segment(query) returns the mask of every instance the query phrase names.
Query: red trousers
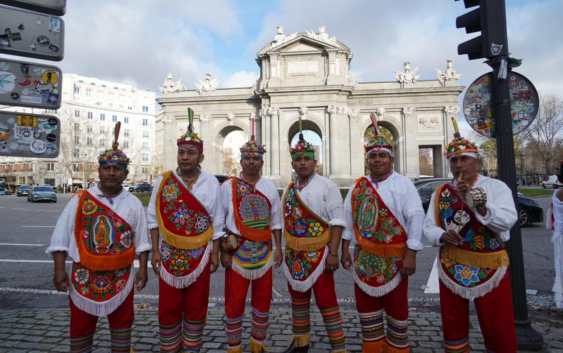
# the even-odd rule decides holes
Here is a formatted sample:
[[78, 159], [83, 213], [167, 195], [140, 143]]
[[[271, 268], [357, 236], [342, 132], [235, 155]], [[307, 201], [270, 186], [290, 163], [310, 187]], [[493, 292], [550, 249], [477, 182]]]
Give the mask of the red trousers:
[[[122, 304], [114, 311], [107, 316], [109, 324], [111, 336], [111, 352], [129, 352], [131, 344], [131, 329], [134, 319], [134, 308], [133, 306], [134, 292], [133, 288], [130, 293]], [[75, 353], [82, 352], [90, 352], [92, 348], [94, 334], [96, 330], [96, 326], [98, 321], [98, 317], [85, 312], [74, 305], [73, 301], [69, 296], [70, 308], [70, 338], [71, 352]]]
[[[408, 328], [407, 324], [408, 316], [408, 277], [402, 279], [397, 287], [390, 292], [380, 297], [373, 297], [366, 293], [356, 284], [354, 285], [355, 289], [356, 305], [360, 318], [362, 333], [363, 352], [376, 352], [383, 351], [391, 353], [400, 352], [409, 352], [408, 333]], [[383, 312], [385, 312], [387, 321], [387, 334], [384, 333], [383, 316]]]
[[[487, 351], [493, 353], [517, 353], [517, 344], [510, 283], [508, 271], [498, 286], [485, 295], [474, 300], [479, 323]], [[440, 296], [445, 352], [469, 352], [469, 301], [455, 294], [440, 281]]]
[[288, 281], [288, 289], [290, 293], [292, 301], [293, 340], [296, 347], [308, 345], [311, 339], [310, 324], [310, 307], [311, 291], [314, 291], [315, 298], [318, 309], [321, 311], [331, 346], [333, 352], [345, 352], [345, 341], [342, 326], [342, 320], [336, 295], [335, 289], [334, 276], [333, 272], [325, 270], [309, 290], [305, 292], [294, 291]]
[[231, 351], [238, 351], [241, 347], [241, 341], [243, 326], [243, 318], [245, 309], [246, 299], [249, 287], [252, 281], [251, 298], [252, 313], [251, 330], [251, 352], [253, 347], [264, 346], [269, 322], [269, 314], [272, 298], [272, 292], [273, 278], [271, 267], [262, 277], [252, 280], [246, 279], [232, 269], [226, 269], [225, 278], [225, 305], [227, 325], [226, 329], [228, 342], [228, 346]]
[[185, 352], [199, 352], [202, 345], [202, 335], [207, 314], [210, 288], [210, 271], [211, 261], [206, 266], [204, 270], [194, 283], [185, 288], [181, 289], [175, 288], [169, 285], [161, 278], [159, 280], [159, 307], [160, 343], [161, 352], [177, 352], [182, 350]]

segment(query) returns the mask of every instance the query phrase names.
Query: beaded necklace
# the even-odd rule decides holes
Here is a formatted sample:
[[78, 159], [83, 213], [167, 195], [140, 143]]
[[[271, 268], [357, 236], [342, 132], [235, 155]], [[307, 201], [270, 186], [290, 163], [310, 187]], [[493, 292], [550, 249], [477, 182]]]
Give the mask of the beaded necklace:
[[196, 177], [191, 180], [188, 179], [183, 177], [181, 174], [181, 171], [178, 167], [178, 173], [184, 182], [187, 186], [190, 191], [193, 189], [193, 185], [198, 179], [200, 175], [201, 171], [199, 168]]
[[390, 177], [393, 173], [393, 171], [392, 169], [389, 173], [382, 177], [378, 179], [374, 180], [371, 174], [370, 174], [369, 178], [371, 182], [375, 184], [376, 190], [378, 187], [380, 182], [384, 181]]
[[296, 178], [295, 183], [295, 187], [300, 191], [308, 185], [315, 176], [317, 174], [313, 173], [312, 173], [311, 177], [302, 185], [299, 184], [299, 177]]
[[98, 188], [101, 193], [101, 194], [96, 195], [99, 197], [105, 198], [109, 200], [110, 204], [113, 205], [113, 199], [120, 195], [124, 189], [121, 185], [121, 189], [117, 193], [113, 195], [109, 195], [109, 196], [104, 193], [101, 188], [101, 183], [98, 183]]

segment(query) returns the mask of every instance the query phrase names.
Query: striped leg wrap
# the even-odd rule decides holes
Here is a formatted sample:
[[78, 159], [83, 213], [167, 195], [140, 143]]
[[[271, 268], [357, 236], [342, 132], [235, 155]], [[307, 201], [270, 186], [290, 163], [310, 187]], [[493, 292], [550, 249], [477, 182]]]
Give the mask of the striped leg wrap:
[[126, 329], [110, 329], [111, 337], [111, 352], [130, 352], [131, 344], [131, 327]]
[[338, 305], [337, 307], [321, 310], [321, 314], [322, 314], [330, 344], [332, 348], [332, 352], [346, 352], [345, 341], [343, 330], [343, 324], [342, 319]]
[[465, 353], [470, 352], [469, 341], [469, 337], [467, 337], [463, 339], [458, 341], [452, 342], [444, 340], [444, 345], [445, 353]]
[[266, 351], [265, 346], [265, 342], [267, 334], [267, 330], [269, 325], [269, 311], [264, 313], [260, 312], [254, 308], [252, 308], [252, 321], [250, 347], [251, 353], [258, 353], [262, 352], [262, 350]]
[[293, 340], [295, 343], [295, 347], [299, 347], [308, 345], [311, 339], [310, 324], [310, 299], [292, 299], [292, 318]]
[[87, 336], [79, 338], [71, 338], [70, 341], [70, 351], [73, 353], [88, 353], [92, 352], [93, 339], [94, 335], [95, 334], [92, 334]]
[[198, 320], [190, 320], [184, 317], [183, 326], [183, 331], [182, 344], [184, 353], [194, 353], [199, 352], [203, 343], [202, 340], [202, 336], [205, 325], [206, 319]]
[[179, 321], [172, 325], [164, 325], [160, 324], [160, 352], [179, 352], [182, 348], [181, 344], [182, 328], [181, 321]]
[[241, 339], [243, 328], [243, 316], [236, 318], [232, 319], [226, 318], [226, 332], [227, 336], [228, 352], [242, 352]]
[[409, 352], [408, 329], [407, 320], [401, 321], [402, 320], [397, 320], [387, 314], [387, 328], [386, 353], [392, 353]]
[[362, 330], [363, 352], [378, 353], [383, 352], [385, 347], [385, 341], [383, 319], [383, 310], [379, 310], [379, 311], [367, 313], [359, 313], [359, 316]]

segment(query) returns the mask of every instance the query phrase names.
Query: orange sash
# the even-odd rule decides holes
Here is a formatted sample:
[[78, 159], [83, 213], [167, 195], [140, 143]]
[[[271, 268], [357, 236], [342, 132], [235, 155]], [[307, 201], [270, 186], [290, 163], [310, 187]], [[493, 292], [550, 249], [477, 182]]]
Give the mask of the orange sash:
[[129, 224], [118, 215], [94, 197], [87, 191], [83, 191], [78, 194], [79, 198], [75, 221], [75, 229], [74, 233], [82, 265], [93, 271], [111, 271], [121, 269], [133, 263], [135, 256], [134, 246], [132, 241], [133, 233]]

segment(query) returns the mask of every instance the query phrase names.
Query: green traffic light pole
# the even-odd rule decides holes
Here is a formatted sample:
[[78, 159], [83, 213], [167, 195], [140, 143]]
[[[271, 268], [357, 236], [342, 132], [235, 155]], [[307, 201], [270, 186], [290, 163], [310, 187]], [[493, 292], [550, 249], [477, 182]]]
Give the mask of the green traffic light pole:
[[[506, 79], [507, 75], [499, 79], [499, 72], [506, 69], [501, 68], [502, 61], [505, 61], [503, 67], [508, 67], [507, 57], [503, 56], [492, 59], [486, 62], [493, 70], [492, 98], [494, 102], [492, 106], [496, 127], [496, 137], [499, 179], [505, 182], [512, 191], [514, 201], [518, 206], [515, 157], [508, 81]], [[506, 244], [510, 264], [508, 269], [510, 275], [516, 331], [519, 350], [541, 350], [543, 345], [543, 337], [531, 325], [531, 321], [528, 316], [528, 309], [527, 304], [522, 242], [520, 225], [517, 221], [510, 231], [510, 239]]]

